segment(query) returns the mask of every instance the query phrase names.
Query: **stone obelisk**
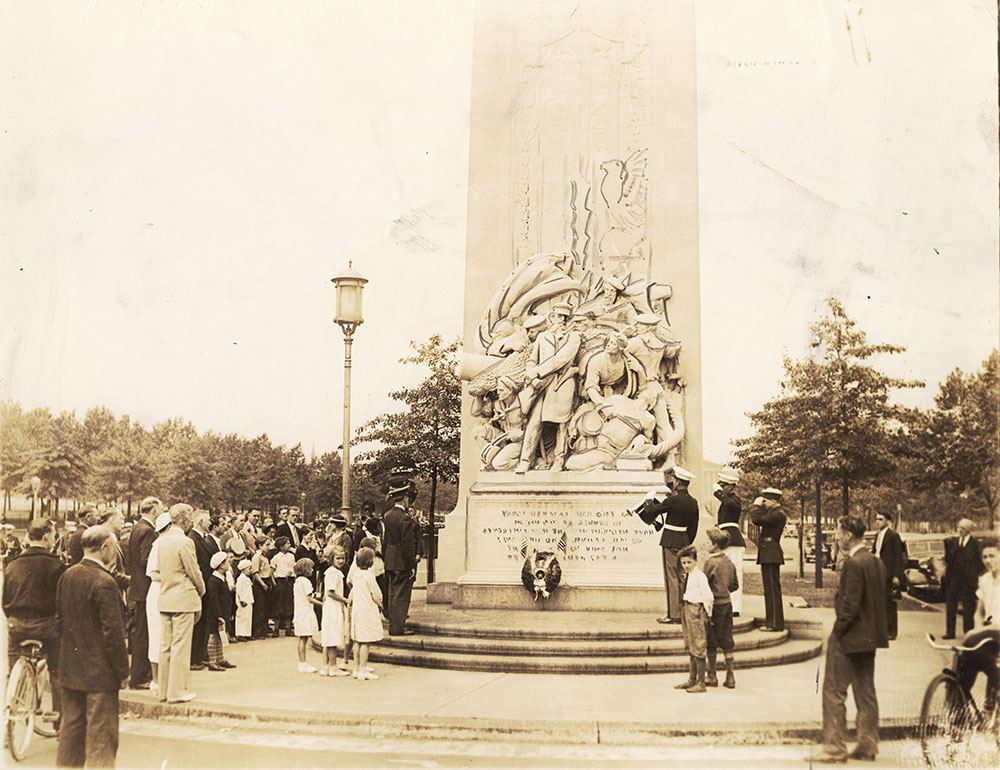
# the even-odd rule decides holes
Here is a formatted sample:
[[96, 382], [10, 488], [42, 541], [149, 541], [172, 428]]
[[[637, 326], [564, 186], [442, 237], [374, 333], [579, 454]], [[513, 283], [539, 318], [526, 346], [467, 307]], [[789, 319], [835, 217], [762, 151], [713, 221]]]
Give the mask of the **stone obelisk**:
[[[484, 310], [516, 269], [539, 253], [567, 254], [591, 284], [609, 275], [647, 287], [645, 296], [683, 345], [675, 373], [684, 387], [684, 439], [675, 461], [697, 475], [691, 494], [704, 501], [702, 465], [697, 112], [694, 0], [609, 1], [605, 0], [476, 0], [474, 33], [464, 332], [465, 351], [484, 352]], [[625, 513], [663, 473], [525, 474], [518, 499], [516, 479], [507, 487], [494, 481], [514, 474], [487, 475], [482, 471], [483, 440], [470, 395], [464, 392], [459, 501], [441, 533], [437, 584], [428, 592], [430, 601], [453, 601], [462, 606], [518, 605], [520, 562], [516, 553], [517, 522], [529, 536], [547, 532], [549, 546], [569, 514], [579, 511], [581, 527], [569, 531], [571, 556], [562, 569], [568, 585], [601, 589], [600, 575], [607, 574], [606, 586], [631, 592], [635, 608], [663, 609], [658, 536]], [[584, 564], [591, 544], [602, 540], [601, 517], [609, 529], [603, 545], [618, 544], [615, 557]], [[578, 600], [565, 606], [612, 609], [623, 605], [621, 595], [585, 598], [577, 591]], [[552, 527], [528, 526], [540, 521]]]

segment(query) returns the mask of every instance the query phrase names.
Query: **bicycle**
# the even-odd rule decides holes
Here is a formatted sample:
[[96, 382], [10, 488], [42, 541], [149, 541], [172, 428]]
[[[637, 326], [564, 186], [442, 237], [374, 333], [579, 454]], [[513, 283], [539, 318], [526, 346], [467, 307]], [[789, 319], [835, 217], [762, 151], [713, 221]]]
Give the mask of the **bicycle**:
[[21, 654], [11, 668], [6, 690], [4, 714], [8, 749], [15, 760], [23, 760], [31, 739], [32, 731], [43, 737], [55, 737], [58, 733], [59, 714], [53, 710], [51, 686], [47, 664], [42, 651], [42, 642], [28, 639], [20, 643]]
[[[995, 703], [989, 714], [981, 710], [969, 686], [962, 683], [963, 662], [968, 663], [969, 659], [964, 657], [981, 650], [989, 644], [997, 645], [997, 636], [986, 636], [971, 646], [937, 643], [934, 636], [928, 633], [926, 637], [929, 644], [936, 649], [953, 652], [952, 665], [944, 669], [931, 680], [924, 695], [920, 716], [919, 733], [923, 757], [929, 768], [978, 766], [975, 759], [994, 753], [1000, 746], [1000, 710]], [[985, 766], [996, 766], [994, 761]]]

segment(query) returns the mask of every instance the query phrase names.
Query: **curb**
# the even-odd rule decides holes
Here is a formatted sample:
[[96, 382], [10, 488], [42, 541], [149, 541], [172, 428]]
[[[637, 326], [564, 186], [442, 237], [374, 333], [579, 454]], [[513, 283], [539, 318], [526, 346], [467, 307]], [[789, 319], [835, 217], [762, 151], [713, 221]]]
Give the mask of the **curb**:
[[[295, 710], [262, 709], [220, 704], [165, 704], [149, 696], [122, 692], [121, 713], [141, 718], [164, 719], [209, 719], [251, 726], [266, 726], [290, 733], [329, 733], [378, 738], [414, 738], [448, 740], [479, 740], [533, 742], [541, 741], [581, 745], [667, 745], [683, 738], [718, 744], [741, 745], [772, 745], [779, 742], [820, 742], [822, 730], [820, 722], [693, 723], [682, 725], [627, 722], [553, 720], [523, 720], [351, 714]], [[881, 740], [893, 740], [916, 737], [918, 717], [881, 720], [879, 731]]]

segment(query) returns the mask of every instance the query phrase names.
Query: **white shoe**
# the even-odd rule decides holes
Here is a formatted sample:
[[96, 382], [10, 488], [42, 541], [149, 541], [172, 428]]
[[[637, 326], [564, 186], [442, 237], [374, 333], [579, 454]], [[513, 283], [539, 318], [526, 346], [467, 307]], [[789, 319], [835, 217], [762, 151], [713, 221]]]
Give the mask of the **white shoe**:
[[350, 671], [337, 669], [331, 669], [329, 676], [333, 677], [337, 677], [352, 676], [352, 673]]
[[330, 675], [329, 667], [324, 665], [319, 670], [319, 676], [325, 677]]
[[159, 687], [157, 682], [151, 682], [149, 687], [151, 695], [158, 695], [159, 691]]
[[337, 666], [338, 669], [342, 671], [350, 672], [351, 670], [350, 666], [346, 663], [339, 663]]
[[167, 703], [183, 703], [192, 701], [196, 698], [196, 694], [190, 692], [175, 698], [169, 698]]
[[358, 679], [369, 680], [379, 680], [380, 676], [370, 671], [365, 671]]
[[317, 671], [317, 668], [303, 662], [298, 664], [297, 671], [300, 673], [313, 673]]

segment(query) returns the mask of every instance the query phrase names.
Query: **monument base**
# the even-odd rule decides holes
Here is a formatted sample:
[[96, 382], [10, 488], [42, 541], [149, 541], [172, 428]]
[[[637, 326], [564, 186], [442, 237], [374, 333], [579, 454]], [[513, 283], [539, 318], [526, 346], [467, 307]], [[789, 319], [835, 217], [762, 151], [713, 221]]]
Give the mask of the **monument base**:
[[492, 609], [550, 611], [581, 611], [634, 612], [654, 614], [664, 614], [666, 606], [664, 586], [646, 588], [561, 586], [551, 593], [548, 599], [536, 598], [522, 585], [490, 585], [479, 583], [475, 584], [451, 584], [447, 586], [435, 586], [434, 595], [428, 594], [428, 603], [446, 602], [456, 609]]

